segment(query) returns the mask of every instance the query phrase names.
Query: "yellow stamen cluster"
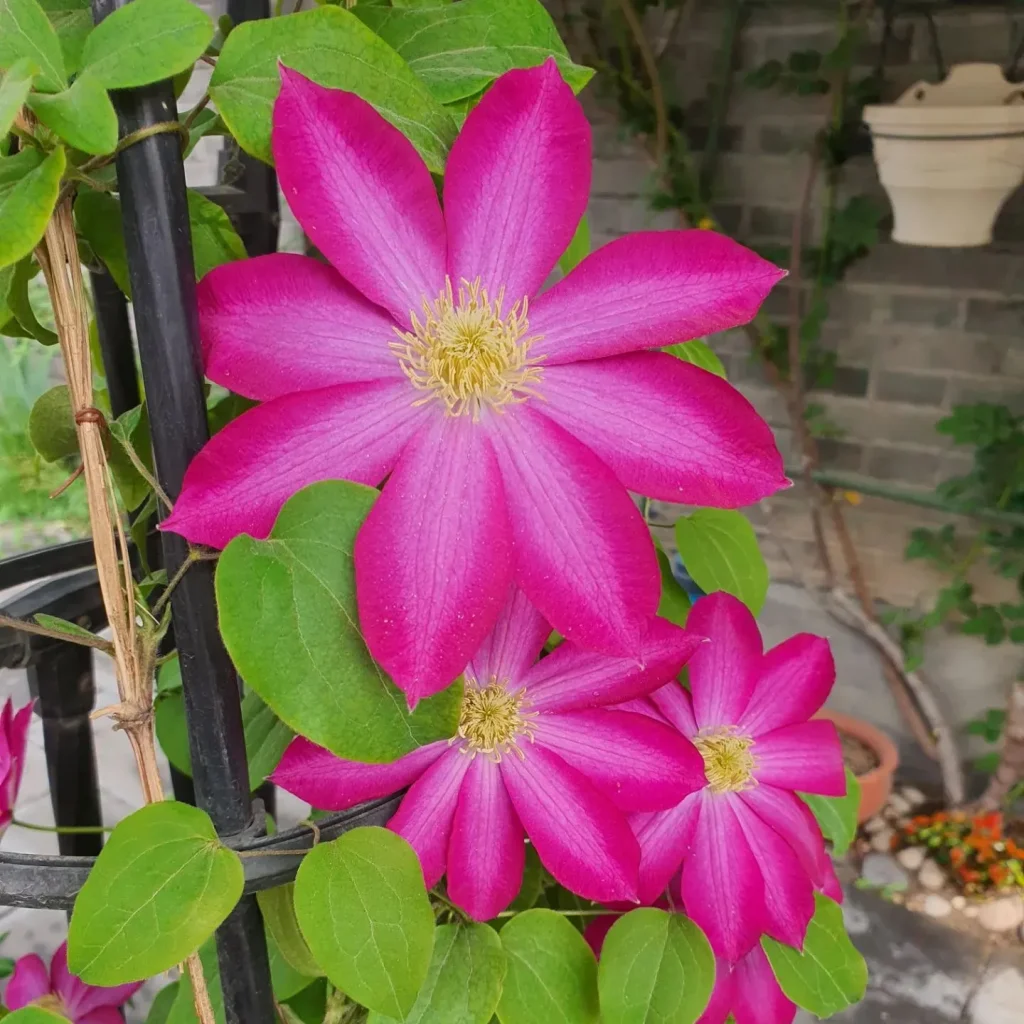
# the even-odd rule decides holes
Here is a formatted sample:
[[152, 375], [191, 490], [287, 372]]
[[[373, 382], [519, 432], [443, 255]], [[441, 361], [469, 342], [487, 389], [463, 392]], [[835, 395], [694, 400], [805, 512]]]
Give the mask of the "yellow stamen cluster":
[[462, 752], [472, 756], [483, 754], [498, 763], [503, 755], [513, 751], [522, 758], [526, 757], [518, 744], [519, 737], [525, 737], [532, 742], [533, 736], [532, 720], [536, 714], [524, 713], [522, 709], [526, 703], [523, 693], [510, 693], [504, 684], [493, 678], [489, 686], [478, 688], [467, 682], [462, 701], [457, 737], [465, 741]]
[[742, 791], [756, 785], [753, 775], [756, 760], [751, 752], [754, 741], [751, 737], [739, 736], [726, 728], [707, 734], [700, 734], [694, 738], [694, 743], [704, 759], [706, 777], [713, 793]]
[[426, 393], [415, 405], [440, 399], [449, 415], [479, 418], [482, 406], [499, 409], [507, 403], [525, 401], [543, 377], [538, 358], [530, 359], [529, 350], [538, 337], [526, 337], [528, 326], [526, 297], [515, 303], [507, 314], [503, 315], [504, 288], [493, 302], [479, 279], [471, 283], [463, 279], [455, 295], [450, 279], [436, 300], [423, 302], [423, 319], [411, 312], [412, 332], [395, 329], [401, 341], [390, 344], [413, 388]]
[[43, 996], [31, 1004], [32, 1005], [51, 1012], [63, 1018], [66, 1014], [66, 1010], [62, 999], [57, 995], [52, 993]]

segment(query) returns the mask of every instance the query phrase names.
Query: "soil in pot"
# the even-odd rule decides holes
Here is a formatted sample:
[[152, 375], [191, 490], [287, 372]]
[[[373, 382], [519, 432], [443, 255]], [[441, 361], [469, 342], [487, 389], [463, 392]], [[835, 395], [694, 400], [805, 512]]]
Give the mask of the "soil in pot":
[[839, 732], [844, 763], [858, 778], [866, 774], [879, 766], [881, 760], [875, 750], [857, 738], [845, 732]]

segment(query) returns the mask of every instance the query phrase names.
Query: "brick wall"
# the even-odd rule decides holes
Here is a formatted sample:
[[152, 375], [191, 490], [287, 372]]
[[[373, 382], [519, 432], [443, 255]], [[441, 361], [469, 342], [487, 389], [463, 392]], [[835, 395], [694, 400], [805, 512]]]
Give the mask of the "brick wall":
[[[826, 467], [865, 475], [904, 487], [931, 490], [938, 481], [966, 470], [969, 460], [933, 429], [955, 402], [998, 401], [1024, 413], [1024, 193], [1021, 189], [1002, 212], [993, 246], [972, 250], [929, 250], [884, 242], [850, 270], [845, 283], [833, 292], [821, 343], [837, 355], [838, 366], [831, 389], [809, 396], [823, 405], [843, 436], [821, 442]], [[803, 98], [747, 88], [742, 73], [771, 58], [784, 59], [794, 48], [828, 49], [837, 34], [831, 12], [820, 5], [773, 0], [746, 21], [737, 50], [737, 71], [715, 188], [719, 221], [746, 242], [788, 242], [803, 188], [807, 146], [824, 117], [822, 97]], [[637, 228], [677, 226], [674, 214], [651, 212], [652, 171], [642, 146], [621, 129], [598, 80], [588, 88], [586, 102], [594, 126], [595, 156], [591, 222], [596, 245]], [[909, 528], [942, 521], [942, 516], [880, 499], [864, 499], [847, 517], [878, 595], [900, 605], [926, 602], [939, 580], [925, 566], [901, 560]], [[689, 23], [664, 53], [664, 74], [671, 99], [685, 106], [697, 140], [722, 29], [722, 2], [695, 0]], [[775, 579], [804, 579], [813, 574], [813, 547], [804, 494], [799, 486], [749, 511], [762, 533]], [[1000, 6], [947, 12], [935, 18], [945, 63], [984, 60], [1006, 63], [1016, 26]], [[776, 429], [780, 445], [793, 467], [797, 464], [783, 404], [749, 356], [745, 335], [734, 332], [711, 339], [735, 383]], [[917, 15], [897, 19], [887, 58], [885, 91], [892, 99], [918, 79], [935, 77], [935, 63], [925, 21]], [[842, 194], [870, 194], [888, 209], [871, 157], [855, 157], [844, 170]], [[784, 317], [788, 298], [781, 288], [768, 299], [768, 313]], [[658, 44], [660, 11], [648, 13], [648, 31]], [[875, 43], [864, 47], [865, 71], [878, 59]], [[980, 580], [982, 590], [998, 591], [1000, 582]], [[880, 23], [873, 25], [874, 40], [880, 38]]]

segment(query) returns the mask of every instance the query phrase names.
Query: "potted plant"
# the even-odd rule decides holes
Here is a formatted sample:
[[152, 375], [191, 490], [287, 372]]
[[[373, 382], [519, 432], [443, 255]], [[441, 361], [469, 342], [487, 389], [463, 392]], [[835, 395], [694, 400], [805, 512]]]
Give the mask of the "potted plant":
[[858, 822], [863, 823], [881, 811], [892, 791], [895, 772], [899, 763], [899, 756], [895, 744], [884, 732], [867, 722], [852, 716], [827, 710], [821, 712], [819, 716], [833, 722], [839, 732], [843, 748], [844, 761], [857, 778], [860, 785], [860, 802], [858, 812]]
[[991, 242], [993, 223], [1004, 202], [1024, 178], [1024, 89], [1007, 81], [998, 65], [981, 63], [956, 64], [941, 84], [919, 82], [906, 91], [894, 104], [865, 106], [864, 119], [871, 130], [878, 173], [892, 204], [895, 221], [892, 239], [905, 244], [942, 247], [980, 246]]

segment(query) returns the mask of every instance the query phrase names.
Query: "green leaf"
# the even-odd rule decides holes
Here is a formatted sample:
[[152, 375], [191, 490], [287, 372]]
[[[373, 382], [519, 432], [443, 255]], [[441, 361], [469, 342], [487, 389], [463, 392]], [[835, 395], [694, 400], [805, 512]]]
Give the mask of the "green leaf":
[[299, 927], [294, 905], [294, 882], [258, 892], [257, 899], [264, 921], [282, 956], [298, 973], [313, 977], [322, 974], [322, 970], [310, 951]]
[[715, 979], [715, 957], [703, 932], [688, 917], [654, 908], [639, 908], [624, 915], [612, 926], [603, 944], [598, 972], [601, 1011], [603, 1024], [691, 1024], [699, 1018], [709, 1002]]
[[865, 961], [850, 940], [845, 930], [840, 906], [820, 893], [816, 893], [816, 913], [809, 925], [802, 953], [764, 935], [762, 943], [776, 977], [785, 995], [799, 1006], [822, 1018], [827, 1018], [858, 1002], [865, 994], [868, 977]]
[[5, 1024], [67, 1024], [66, 1018], [36, 1006], [29, 1006], [3, 1017]]
[[56, 616], [43, 613], [36, 613], [34, 617], [37, 623], [45, 628], [66, 634], [71, 638], [95, 642], [101, 639], [96, 634], [69, 620]]
[[560, 914], [548, 909], [532, 909], [513, 918], [502, 929], [500, 937], [507, 956], [507, 971], [498, 1008], [498, 1016], [502, 1024], [596, 1024], [599, 1018], [597, 965], [590, 949], [580, 933]]
[[167, 661], [160, 665], [157, 671], [156, 682], [157, 693], [162, 694], [181, 690], [183, 685], [179, 658], [176, 650]]
[[295, 880], [295, 909], [302, 933], [329, 980], [368, 1009], [403, 1019], [410, 1011], [428, 972], [434, 938], [434, 915], [424, 886], [421, 867], [415, 852], [401, 837], [383, 828], [358, 828], [332, 842], [316, 846], [304, 858]]
[[591, 240], [588, 216], [584, 215], [580, 221], [568, 247], [559, 259], [558, 264], [563, 275], [567, 275], [572, 270], [591, 252]]
[[[37, 151], [28, 150], [10, 157], [0, 158], [0, 267], [14, 263], [31, 253], [42, 237], [55, 205], [66, 163], [65, 152], [59, 147], [40, 161]], [[12, 0], [0, 0], [1, 5]]]
[[76, 74], [81, 66], [81, 54], [86, 39], [94, 27], [89, 0], [40, 0], [40, 4], [47, 15], [58, 36], [63, 53], [66, 71], [70, 75]]
[[440, 173], [457, 129], [454, 121], [397, 53], [349, 11], [331, 5], [279, 19], [255, 20], [237, 26], [227, 38], [208, 87], [217, 110], [243, 149], [265, 162], [272, 162], [270, 140], [272, 107], [280, 87], [278, 61], [325, 86], [356, 92], [410, 139], [433, 172]]
[[310, 985], [321, 973], [318, 968], [312, 975], [306, 975], [296, 970], [292, 966], [282, 954], [272, 935], [267, 934], [267, 941], [271, 978], [272, 990], [276, 999], [282, 1001], [293, 997]]
[[[199, 950], [199, 955], [216, 1024], [226, 1024], [224, 1000], [215, 941], [211, 938], [203, 944]], [[193, 989], [189, 978], [186, 974], [180, 979], [178, 993], [167, 1018], [166, 1024], [200, 1024], [195, 1011]]]
[[549, 57], [554, 57], [565, 80], [578, 93], [594, 75], [592, 69], [573, 64], [550, 16], [538, 0], [463, 0], [458, 4], [402, 9], [358, 5], [354, 12], [395, 49], [441, 103], [451, 103], [477, 94], [499, 76], [512, 68], [533, 67], [541, 64]]
[[87, 72], [78, 76], [69, 88], [53, 95], [34, 93], [29, 97], [28, 104], [40, 121], [72, 147], [91, 154], [102, 155], [112, 153], [117, 146], [118, 136], [117, 116], [106, 89], [92, 73]]
[[192, 237], [195, 271], [197, 280], [216, 267], [225, 263], [246, 258], [245, 247], [224, 210], [215, 203], [199, 193], [190, 189], [187, 194], [187, 198]]
[[43, 393], [35, 402], [30, 413], [28, 427], [30, 439], [34, 448], [46, 462], [55, 462], [79, 453], [77, 435], [71, 410], [69, 392], [66, 385], [58, 385]]
[[749, 521], [738, 511], [703, 508], [679, 519], [675, 525], [675, 539], [682, 560], [691, 577], [705, 593], [724, 591], [734, 595], [744, 602], [756, 616], [763, 606], [768, 590], [768, 570], [760, 551], [755, 533]]
[[131, 292], [123, 230], [122, 214], [119, 200], [111, 194], [82, 189], [75, 200], [74, 211], [78, 231], [86, 240], [96, 256], [104, 265], [122, 292], [130, 299]]
[[8, 134], [16, 116], [28, 97], [33, 81], [37, 73], [37, 66], [28, 58], [21, 58], [12, 64], [6, 72], [0, 85], [0, 139]]
[[171, 1010], [176, 999], [180, 988], [180, 982], [176, 981], [161, 989], [157, 994], [151, 1006], [149, 1014], [146, 1019], [146, 1024], [167, 1024]]
[[129, 4], [116, 10], [102, 21], [85, 40], [81, 60], [83, 69], [108, 88], [131, 88], [163, 80], [188, 68], [202, 55], [214, 34], [214, 25], [205, 13], [187, 0], [134, 0]]
[[192, 768], [183, 693], [179, 690], [159, 697], [154, 704], [154, 722], [156, 737], [161, 749], [173, 767], [187, 776], [192, 777]]
[[681, 360], [690, 363], [719, 377], [726, 378], [726, 370], [721, 360], [713, 350], [702, 340], [696, 339], [690, 341], [679, 343], [668, 346], [663, 350]]
[[150, 485], [138, 470], [127, 453], [126, 448], [130, 447], [149, 472], [153, 473], [151, 439], [147, 412], [144, 406], [139, 406], [127, 411], [109, 423], [110, 434], [118, 443], [110, 447], [108, 455], [110, 467], [125, 507], [131, 512], [141, 505], [151, 493]]
[[847, 790], [843, 797], [827, 797], [815, 794], [800, 794], [801, 798], [808, 805], [815, 817], [825, 838], [832, 843], [834, 853], [838, 856], [845, 855], [855, 837], [858, 823], [857, 817], [860, 803], [860, 784], [853, 772], [847, 766], [846, 771]]
[[248, 764], [250, 790], [256, 790], [277, 766], [285, 750], [294, 736], [294, 732], [284, 724], [255, 692], [249, 691], [242, 702], [242, 715]]
[[657, 555], [661, 578], [661, 597], [657, 611], [657, 615], [679, 626], [685, 626], [688, 614], [692, 606], [691, 600], [672, 572], [671, 563], [665, 552], [658, 546]]
[[207, 814], [185, 804], [169, 801], [146, 806], [124, 819], [112, 832], [76, 900], [69, 930], [68, 951], [69, 968], [89, 985], [113, 986], [141, 980], [170, 969], [196, 950], [226, 918], [242, 894], [244, 875], [239, 855], [221, 844]]
[[370, 762], [391, 761], [422, 744], [455, 735], [461, 697], [458, 685], [419, 703], [414, 714], [407, 714], [405, 698], [372, 661], [359, 632], [352, 553], [355, 536], [378, 494], [374, 489], [344, 481], [325, 481], [302, 490], [285, 504], [267, 541], [241, 536], [232, 540], [219, 559], [216, 576], [217, 601], [223, 638], [242, 677], [289, 727], [342, 757]]
[[[496, 1009], [505, 972], [505, 954], [498, 935], [489, 925], [476, 923], [445, 924], [436, 929], [433, 952], [427, 977], [410, 1012], [404, 1019], [404, 1024], [488, 1024]], [[368, 1024], [400, 1024], [395, 1018], [379, 1013], [370, 1013]]]
[[56, 345], [59, 340], [55, 332], [40, 323], [32, 304], [29, 292], [29, 285], [39, 270], [38, 266], [31, 257], [26, 257], [12, 267], [6, 299], [7, 306], [26, 335], [34, 338], [44, 345]]
[[36, 0], [0, 0], [0, 66], [9, 68], [22, 58], [28, 58], [39, 70], [36, 87], [44, 91], [56, 92], [64, 89], [66, 84], [66, 73], [59, 39], [44, 11]]

